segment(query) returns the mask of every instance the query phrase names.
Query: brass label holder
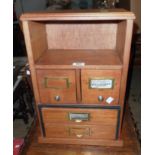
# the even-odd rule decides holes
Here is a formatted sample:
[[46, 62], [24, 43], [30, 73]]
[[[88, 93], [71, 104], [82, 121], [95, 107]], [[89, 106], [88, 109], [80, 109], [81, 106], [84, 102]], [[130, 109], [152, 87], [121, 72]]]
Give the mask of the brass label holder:
[[[44, 77], [44, 86], [45, 88], [58, 89], [65, 89], [68, 88], [66, 89], [70, 88], [70, 85], [69, 78], [63, 77]], [[66, 83], [66, 87], [65, 87], [61, 86], [63, 87], [57, 86], [49, 86], [48, 84], [49, 80], [64, 80]]]
[[110, 77], [93, 77], [89, 78], [89, 86], [88, 84], [89, 89], [102, 89], [100, 90], [109, 89], [113, 89], [114, 87], [115, 79]]
[[90, 114], [88, 113], [75, 113], [69, 112], [68, 115], [68, 117], [70, 121], [74, 121], [78, 123], [84, 121], [89, 121], [90, 117]]

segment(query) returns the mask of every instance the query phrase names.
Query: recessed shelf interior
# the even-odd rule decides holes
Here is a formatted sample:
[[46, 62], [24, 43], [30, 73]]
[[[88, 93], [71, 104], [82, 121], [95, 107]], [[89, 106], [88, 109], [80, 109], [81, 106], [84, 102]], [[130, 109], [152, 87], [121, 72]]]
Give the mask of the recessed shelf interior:
[[74, 65], [72, 64], [78, 62], [82, 63], [81, 62], [85, 64], [85, 66], [104, 66], [104, 65], [108, 66], [108, 65], [117, 67], [115, 66], [121, 67], [122, 64], [118, 55], [114, 50], [49, 50], [45, 52], [36, 63], [36, 65], [39, 69], [41, 66], [42, 65], [52, 65], [59, 66], [63, 65], [67, 67], [72, 66]]
[[33, 55], [33, 59], [36, 67], [40, 67], [46, 65], [51, 65], [60, 66], [62, 65], [70, 67], [75, 62], [84, 62], [86, 66], [108, 66], [121, 67], [123, 63], [124, 46], [126, 26], [126, 20], [121, 20], [119, 21], [63, 21], [59, 22], [37, 21], [29, 21], [30, 38]]

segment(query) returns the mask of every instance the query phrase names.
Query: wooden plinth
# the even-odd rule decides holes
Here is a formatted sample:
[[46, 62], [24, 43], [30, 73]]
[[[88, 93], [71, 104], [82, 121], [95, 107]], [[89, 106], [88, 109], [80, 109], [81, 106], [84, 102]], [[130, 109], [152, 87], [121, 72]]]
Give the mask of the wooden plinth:
[[39, 140], [38, 138], [39, 143], [45, 143], [60, 144], [75, 144], [86, 145], [90, 145], [105, 146], [123, 146], [123, 141], [121, 140], [113, 141], [115, 140], [101, 140], [87, 139], [89, 140], [83, 139], [66, 139], [50, 138], [45, 138], [39, 137]]

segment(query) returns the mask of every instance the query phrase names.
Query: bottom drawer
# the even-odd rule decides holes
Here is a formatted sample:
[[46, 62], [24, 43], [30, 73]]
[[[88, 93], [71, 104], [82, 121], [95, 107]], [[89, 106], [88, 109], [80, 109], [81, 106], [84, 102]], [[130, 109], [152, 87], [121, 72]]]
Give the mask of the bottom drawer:
[[48, 138], [76, 138], [99, 139], [116, 139], [116, 126], [111, 126], [93, 125], [76, 125], [66, 124], [62, 125], [56, 124], [46, 124], [44, 125], [45, 129], [45, 136]]
[[94, 139], [117, 139], [118, 135], [119, 128], [120, 112], [120, 106], [96, 106], [90, 105], [92, 106], [78, 105], [39, 105], [40, 118], [41, 122], [42, 132], [43, 136], [47, 138], [73, 138]]

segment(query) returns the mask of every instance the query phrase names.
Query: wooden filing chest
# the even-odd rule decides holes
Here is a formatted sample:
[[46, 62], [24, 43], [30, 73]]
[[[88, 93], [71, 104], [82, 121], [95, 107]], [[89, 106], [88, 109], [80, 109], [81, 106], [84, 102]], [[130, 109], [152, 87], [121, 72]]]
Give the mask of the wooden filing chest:
[[22, 15], [21, 18], [27, 50], [28, 58], [30, 66], [32, 80], [36, 103], [36, 108], [40, 125], [41, 135], [38, 135], [39, 142], [48, 143], [75, 144], [100, 145], [109, 146], [120, 146], [123, 144], [121, 138], [121, 129], [123, 114], [124, 101], [129, 61], [131, 40], [132, 36], [133, 21], [135, 17], [133, 13], [124, 10], [116, 9], [111, 10], [85, 10], [73, 12], [73, 11], [60, 11], [48, 13], [27, 13]]

